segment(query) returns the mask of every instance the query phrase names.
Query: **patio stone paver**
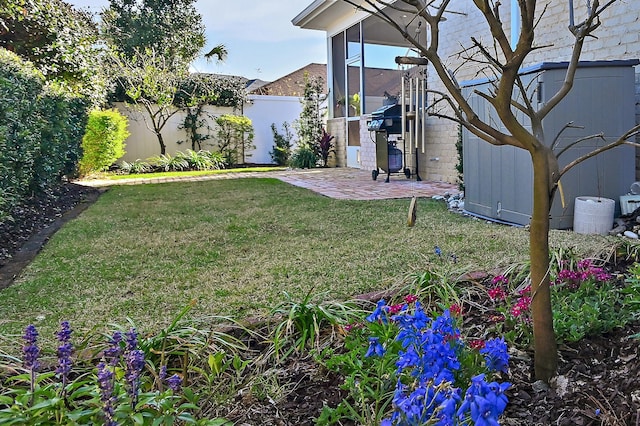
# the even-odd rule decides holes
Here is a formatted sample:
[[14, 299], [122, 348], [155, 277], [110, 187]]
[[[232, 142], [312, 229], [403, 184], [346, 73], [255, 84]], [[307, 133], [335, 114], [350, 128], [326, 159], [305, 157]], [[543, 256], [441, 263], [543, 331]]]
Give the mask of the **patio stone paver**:
[[214, 175], [190, 177], [176, 177], [145, 179], [101, 180], [83, 180], [76, 183], [96, 187], [119, 185], [189, 181], [201, 181], [225, 179], [256, 177], [274, 177], [292, 185], [308, 189], [331, 198], [339, 199], [366, 200], [419, 197], [430, 197], [438, 195], [453, 194], [460, 192], [456, 185], [443, 182], [416, 181], [415, 178], [408, 179], [403, 175], [392, 175], [389, 182], [385, 182], [385, 175], [380, 175], [376, 181], [372, 179], [370, 171], [350, 168], [331, 168], [319, 169], [301, 169], [267, 172], [230, 173]]

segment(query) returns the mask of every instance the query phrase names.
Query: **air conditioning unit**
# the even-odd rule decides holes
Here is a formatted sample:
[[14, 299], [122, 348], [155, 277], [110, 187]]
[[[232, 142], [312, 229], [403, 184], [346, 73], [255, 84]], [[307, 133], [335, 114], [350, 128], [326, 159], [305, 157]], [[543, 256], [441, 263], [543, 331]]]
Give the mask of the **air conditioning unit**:
[[626, 215], [633, 213], [636, 209], [640, 207], [640, 195], [624, 195], [620, 196], [620, 200], [621, 214]]

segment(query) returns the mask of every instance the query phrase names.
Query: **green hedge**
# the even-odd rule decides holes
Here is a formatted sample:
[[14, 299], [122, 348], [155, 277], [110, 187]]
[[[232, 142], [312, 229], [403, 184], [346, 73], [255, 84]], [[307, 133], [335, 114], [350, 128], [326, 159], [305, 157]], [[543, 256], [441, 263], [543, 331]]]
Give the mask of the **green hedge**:
[[81, 142], [86, 122], [88, 103], [86, 99], [70, 97], [52, 86], [47, 86], [41, 73], [29, 63], [23, 61], [14, 54], [4, 49], [0, 49], [0, 221], [4, 220], [13, 208], [29, 196], [44, 191], [58, 183], [66, 176], [76, 173], [78, 160], [81, 154]]
[[90, 112], [85, 134], [82, 142], [83, 156], [80, 162], [80, 173], [84, 175], [105, 170], [125, 154], [125, 146], [124, 142], [130, 134], [127, 129], [128, 123], [128, 119], [115, 109], [108, 110], [94, 110]]

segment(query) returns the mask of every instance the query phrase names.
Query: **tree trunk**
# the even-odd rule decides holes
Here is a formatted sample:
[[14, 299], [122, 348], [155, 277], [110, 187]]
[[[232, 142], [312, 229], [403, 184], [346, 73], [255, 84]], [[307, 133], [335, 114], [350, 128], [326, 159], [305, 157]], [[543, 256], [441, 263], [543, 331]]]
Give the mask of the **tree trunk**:
[[534, 350], [534, 363], [536, 379], [548, 382], [555, 375], [558, 361], [556, 340], [553, 325], [553, 318], [550, 295], [549, 258], [549, 247], [548, 234], [550, 226], [549, 218], [551, 203], [550, 195], [553, 184], [553, 170], [557, 170], [557, 161], [548, 148], [543, 147], [531, 153], [533, 165], [533, 213], [530, 226], [530, 257], [532, 302], [531, 307], [533, 322]]
[[156, 135], [160, 146], [161, 154], [161, 155], [165, 155], [166, 153], [166, 146], [164, 142], [163, 137], [160, 131], [156, 131]]

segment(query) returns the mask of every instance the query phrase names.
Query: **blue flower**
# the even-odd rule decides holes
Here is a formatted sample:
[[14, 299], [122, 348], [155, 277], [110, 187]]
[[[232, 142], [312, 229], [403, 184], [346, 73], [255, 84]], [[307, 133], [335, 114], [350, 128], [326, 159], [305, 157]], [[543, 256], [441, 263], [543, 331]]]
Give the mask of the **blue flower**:
[[509, 357], [507, 345], [504, 340], [504, 338], [495, 338], [487, 341], [484, 348], [482, 348], [479, 352], [484, 355], [486, 367], [490, 371], [497, 371], [508, 372], [508, 367]]
[[437, 246], [434, 246], [434, 250], [435, 256], [436, 254], [439, 258], [442, 254], [442, 252], [439, 246], [435, 245]]
[[387, 323], [386, 313], [385, 309], [386, 307], [386, 303], [382, 298], [377, 304], [376, 309], [368, 316], [366, 318], [367, 321], [372, 323], [375, 322], [380, 321], [385, 324]]
[[379, 338], [377, 337], [370, 337], [369, 340], [369, 347], [365, 355], [365, 357], [377, 356], [380, 357], [384, 356], [385, 350], [383, 346], [379, 343]]

